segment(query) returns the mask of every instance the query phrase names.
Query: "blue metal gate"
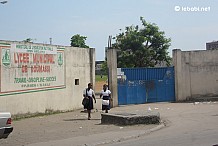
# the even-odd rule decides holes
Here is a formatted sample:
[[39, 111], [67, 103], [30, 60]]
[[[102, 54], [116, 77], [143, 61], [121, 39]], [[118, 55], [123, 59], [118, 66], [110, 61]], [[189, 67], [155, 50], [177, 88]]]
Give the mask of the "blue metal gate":
[[122, 74], [118, 76], [118, 104], [120, 105], [133, 104], [139, 104], [153, 102], [164, 102], [175, 101], [175, 88], [174, 71], [174, 67], [160, 67], [156, 68], [121, 68], [121, 72], [119, 73]]

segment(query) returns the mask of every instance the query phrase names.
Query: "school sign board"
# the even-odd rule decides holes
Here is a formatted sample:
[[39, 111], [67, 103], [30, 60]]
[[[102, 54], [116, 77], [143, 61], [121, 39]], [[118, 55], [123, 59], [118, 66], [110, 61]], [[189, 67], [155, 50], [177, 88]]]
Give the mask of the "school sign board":
[[50, 89], [56, 89], [65, 88], [66, 84], [65, 83], [65, 75], [64, 48], [55, 46], [49, 45], [38, 44], [13, 42], [11, 43], [0, 43], [0, 54], [1, 58], [0, 60], [1, 64], [0, 71], [0, 94], [2, 95], [9, 94], [13, 94], [26, 92], [39, 91]]

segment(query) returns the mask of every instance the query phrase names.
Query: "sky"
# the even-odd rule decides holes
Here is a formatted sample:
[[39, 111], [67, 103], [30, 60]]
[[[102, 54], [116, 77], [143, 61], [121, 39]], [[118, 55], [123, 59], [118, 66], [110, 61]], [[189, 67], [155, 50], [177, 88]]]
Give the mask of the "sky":
[[[172, 49], [181, 49], [182, 51], [197, 50], [206, 50], [206, 42], [218, 41], [218, 0], [10, 0], [5, 4], [0, 4], [0, 40], [22, 41], [30, 37], [36, 43], [50, 43], [49, 38], [52, 38], [52, 44], [59, 45], [69, 46], [71, 37], [74, 35], [79, 34], [87, 37], [86, 42], [87, 45], [95, 49], [96, 55], [96, 60], [105, 60], [105, 47], [107, 47], [109, 35], [115, 36], [126, 29], [125, 27], [133, 25], [138, 25], [141, 27], [140, 17], [142, 16], [147, 22], [156, 24], [160, 29], [160, 31], [164, 31], [167, 38], [171, 38], [171, 45], [168, 51], [170, 56], [172, 56]], [[4, 0], [0, 0], [1, 3]]]

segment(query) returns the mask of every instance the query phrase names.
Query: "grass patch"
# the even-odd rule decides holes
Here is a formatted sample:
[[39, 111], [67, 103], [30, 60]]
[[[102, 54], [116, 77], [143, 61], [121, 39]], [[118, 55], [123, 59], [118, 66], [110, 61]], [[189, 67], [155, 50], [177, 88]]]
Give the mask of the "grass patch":
[[97, 75], [95, 76], [95, 80], [96, 82], [103, 81], [107, 81], [108, 77], [107, 75], [101, 75], [103, 76], [99, 75]]

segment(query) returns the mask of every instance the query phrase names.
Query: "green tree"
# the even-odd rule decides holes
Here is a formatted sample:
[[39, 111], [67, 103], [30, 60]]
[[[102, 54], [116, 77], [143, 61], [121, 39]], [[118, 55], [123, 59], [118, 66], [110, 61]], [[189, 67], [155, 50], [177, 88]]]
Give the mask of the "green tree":
[[34, 39], [28, 38], [24, 40], [23, 41], [27, 43], [28, 41], [29, 43], [34, 41], [32, 40]]
[[105, 61], [102, 63], [102, 67], [101, 70], [104, 75], [107, 75], [108, 73], [107, 61]]
[[145, 21], [143, 17], [140, 17], [140, 18], [142, 25], [142, 29], [141, 27], [140, 29], [138, 25], [135, 26], [133, 25], [125, 28], [125, 32], [120, 33], [114, 38], [116, 42], [112, 45], [112, 47], [118, 49], [118, 67], [153, 67], [157, 64], [162, 62], [166, 62], [167, 65], [171, 65], [170, 64], [171, 59], [167, 51], [170, 45], [171, 39], [165, 37], [165, 33], [164, 32], [159, 30], [159, 28], [156, 24], [152, 24]]
[[71, 37], [71, 46], [76, 47], [84, 48], [88, 48], [90, 47], [86, 45], [85, 42], [85, 41], [87, 37], [79, 35], [80, 34], [77, 34]]

